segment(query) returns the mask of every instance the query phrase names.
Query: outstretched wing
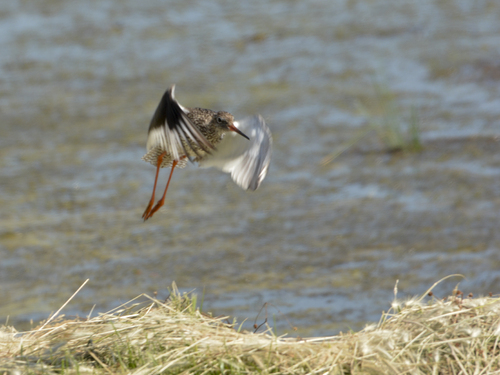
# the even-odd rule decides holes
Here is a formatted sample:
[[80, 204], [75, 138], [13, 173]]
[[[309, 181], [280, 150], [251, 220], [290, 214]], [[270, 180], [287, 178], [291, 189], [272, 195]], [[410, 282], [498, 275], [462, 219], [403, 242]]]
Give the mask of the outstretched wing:
[[235, 126], [250, 138], [249, 140], [234, 132], [230, 132], [226, 133], [224, 138], [217, 146], [217, 150], [199, 162], [200, 167], [216, 167], [227, 173], [230, 173], [233, 180], [241, 187], [246, 190], [256, 190], [266, 175], [271, 157], [272, 136], [270, 130], [262, 117], [259, 115], [233, 122]]
[[163, 151], [165, 151], [175, 160], [179, 160], [181, 156], [198, 155], [198, 151], [191, 146], [196, 145], [204, 151], [208, 153], [214, 148], [187, 116], [189, 110], [180, 105], [174, 98], [175, 85], [172, 85], [163, 95], [151, 121], [148, 132], [147, 147], [147, 151], [159, 148]]

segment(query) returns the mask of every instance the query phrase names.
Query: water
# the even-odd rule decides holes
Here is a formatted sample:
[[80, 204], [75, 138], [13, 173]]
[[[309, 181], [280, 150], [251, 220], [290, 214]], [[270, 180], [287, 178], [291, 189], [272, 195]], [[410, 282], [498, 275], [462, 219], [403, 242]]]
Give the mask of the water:
[[[107, 310], [144, 292], [165, 298], [173, 280], [183, 290], [204, 294], [204, 310], [236, 317], [250, 328], [263, 304], [268, 301], [268, 314], [276, 317], [278, 332], [294, 335], [327, 335], [378, 320], [381, 311], [389, 308], [399, 278], [399, 297], [418, 295], [440, 278], [460, 272], [466, 279], [450, 278], [434, 291], [444, 297], [458, 282], [466, 294], [498, 293], [500, 285], [499, 224], [500, 200], [500, 112], [499, 79], [500, 5], [493, 1], [376, 1], [253, 2], [246, 5], [223, 1], [119, 2], [111, 0], [96, 2], [46, 0], [33, 3], [11, 1], [0, 10], [0, 205], [0, 316], [21, 328], [31, 319], [40, 320], [59, 308], [88, 277], [90, 281], [64, 311], [82, 316]], [[149, 121], [164, 89], [177, 82], [177, 96], [182, 104], [231, 111], [237, 118], [258, 113], [264, 115], [274, 135], [274, 154], [268, 177], [257, 192], [243, 192], [224, 174], [191, 166], [175, 172], [164, 208], [145, 224], [140, 219], [150, 196], [155, 170], [142, 160]], [[417, 110], [423, 148], [421, 152], [390, 153], [381, 133], [372, 126], [394, 121], [407, 127], [413, 110]], [[344, 150], [340, 155], [324, 166], [324, 158]], [[163, 170], [160, 186], [169, 173]], [[299, 329], [294, 332], [284, 317]]]

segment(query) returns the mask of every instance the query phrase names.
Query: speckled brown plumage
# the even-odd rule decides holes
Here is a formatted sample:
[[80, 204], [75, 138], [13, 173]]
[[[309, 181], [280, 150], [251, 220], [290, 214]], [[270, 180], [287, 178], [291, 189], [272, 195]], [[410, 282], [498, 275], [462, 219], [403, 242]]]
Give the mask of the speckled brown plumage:
[[[229, 112], [198, 108], [185, 108], [174, 99], [174, 85], [163, 95], [150, 123], [146, 148], [148, 153], [142, 159], [157, 167], [155, 181], [151, 198], [147, 207], [142, 216], [145, 221], [151, 217], [164, 203], [167, 190], [175, 167], [184, 167], [188, 161], [197, 162], [200, 167], [216, 167], [227, 173], [231, 173], [231, 177], [242, 188], [255, 190], [266, 175], [271, 153], [271, 134], [261, 115], [237, 122]], [[163, 196], [153, 208], [155, 193], [160, 168], [172, 166], [170, 174]], [[252, 141], [243, 131], [248, 132], [252, 135]]]
[[[234, 119], [233, 115], [224, 111], [214, 111], [209, 109], [197, 108], [188, 109], [187, 116], [211, 144], [216, 148], [217, 144], [223, 139], [226, 132], [227, 132], [226, 125], [233, 125]], [[202, 149], [193, 144], [195, 142], [190, 142], [192, 147], [197, 149], [200, 154], [205, 155]], [[196, 157], [194, 161], [199, 161], [201, 157]]]
[[[189, 112], [186, 114], [192, 124], [196, 126], [209, 143], [215, 148], [219, 142], [223, 139], [224, 135], [227, 132], [226, 125], [233, 125], [234, 119], [233, 115], [224, 111], [214, 111], [209, 109], [199, 108], [186, 108]], [[181, 140], [188, 157], [197, 162], [201, 160], [208, 153], [202, 148], [189, 138]], [[165, 150], [162, 146], [154, 146], [141, 158], [157, 167], [158, 156], [162, 154]], [[175, 159], [171, 154], [167, 152], [162, 161], [161, 168], [170, 167]], [[187, 164], [187, 159], [184, 157], [178, 161], [177, 168], [184, 168]]]

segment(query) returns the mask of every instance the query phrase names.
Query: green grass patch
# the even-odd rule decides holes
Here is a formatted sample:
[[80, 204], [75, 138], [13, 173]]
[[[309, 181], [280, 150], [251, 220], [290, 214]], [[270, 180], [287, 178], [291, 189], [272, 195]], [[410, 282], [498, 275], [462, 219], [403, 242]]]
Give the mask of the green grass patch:
[[370, 127], [374, 129], [386, 147], [387, 151], [392, 152], [405, 151], [414, 152], [418, 152], [422, 150], [421, 137], [421, 123], [418, 109], [413, 105], [409, 111], [402, 109], [397, 102], [397, 95], [386, 87], [378, 83], [373, 83], [374, 95], [369, 104], [365, 103], [359, 103], [360, 110], [368, 119]]
[[397, 101], [397, 95], [382, 84], [375, 82], [373, 84], [373, 93], [369, 93], [358, 97], [356, 103], [357, 111], [367, 119], [367, 126], [359, 131], [357, 135], [333, 152], [324, 157], [319, 164], [323, 165], [327, 165], [340, 155], [359, 143], [363, 138], [375, 134], [384, 146], [384, 152], [418, 152], [422, 151], [423, 147], [421, 140], [421, 120], [418, 108], [413, 106], [408, 109], [402, 108]]

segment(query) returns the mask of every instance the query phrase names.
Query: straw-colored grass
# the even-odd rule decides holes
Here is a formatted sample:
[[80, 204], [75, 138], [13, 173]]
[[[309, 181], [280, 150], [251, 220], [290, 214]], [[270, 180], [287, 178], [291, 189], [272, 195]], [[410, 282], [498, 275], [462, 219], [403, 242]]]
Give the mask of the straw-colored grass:
[[137, 303], [132, 301], [114, 310], [90, 319], [55, 319], [44, 326], [25, 333], [17, 333], [14, 328], [5, 326], [0, 328], [0, 374], [56, 374], [251, 374], [255, 373], [302, 374], [489, 374], [500, 372], [500, 298], [463, 298], [459, 292], [443, 301], [433, 297], [427, 303], [423, 302], [426, 295], [401, 303], [395, 300], [390, 311], [383, 315], [379, 323], [370, 325], [358, 332], [335, 336], [304, 339], [275, 337], [270, 330], [262, 333], [238, 332], [238, 326], [228, 324], [226, 318], [214, 318], [200, 312], [192, 295], [180, 295], [174, 287], [172, 297], [165, 303], [147, 296], [147, 302]]

